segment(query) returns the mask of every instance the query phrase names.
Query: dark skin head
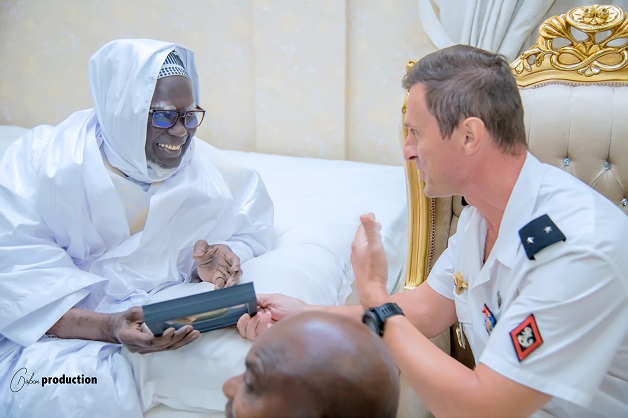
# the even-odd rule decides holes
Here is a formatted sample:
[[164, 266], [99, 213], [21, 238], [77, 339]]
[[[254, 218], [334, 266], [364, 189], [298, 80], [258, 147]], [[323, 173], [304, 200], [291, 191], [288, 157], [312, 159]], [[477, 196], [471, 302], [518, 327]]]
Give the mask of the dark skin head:
[[228, 418], [281, 417], [362, 417], [366, 416], [395, 417], [399, 393], [398, 370], [383, 342], [362, 324], [354, 320], [335, 314], [311, 311], [298, 314], [276, 323], [254, 343], [246, 358], [246, 372], [230, 379], [223, 385], [223, 391], [229, 400], [226, 407], [226, 414]]
[[[148, 115], [147, 135], [145, 148], [147, 160], [157, 164], [163, 168], [170, 169], [178, 167], [186, 150], [190, 146], [192, 137], [196, 134], [196, 129], [187, 129], [184, 125], [183, 117], [179, 119], [173, 127], [166, 129], [154, 127], [151, 123], [151, 115]], [[180, 112], [188, 111], [197, 109], [197, 104], [195, 103], [191, 83], [185, 76], [168, 76], [157, 80], [151, 104], [151, 110], [176, 110]]]

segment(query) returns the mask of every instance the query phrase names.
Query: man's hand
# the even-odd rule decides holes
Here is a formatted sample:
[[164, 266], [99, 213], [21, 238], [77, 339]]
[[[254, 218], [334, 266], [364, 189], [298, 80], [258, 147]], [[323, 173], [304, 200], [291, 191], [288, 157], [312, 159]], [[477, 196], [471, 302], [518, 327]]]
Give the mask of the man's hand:
[[296, 298], [280, 294], [274, 294], [268, 295], [260, 293], [257, 297], [258, 310], [257, 314], [252, 317], [247, 314], [242, 315], [238, 321], [237, 326], [239, 333], [244, 337], [250, 340], [254, 340], [276, 322], [286, 317], [308, 309], [315, 309], [315, 307], [311, 306]]
[[371, 212], [360, 217], [361, 224], [358, 229], [352, 245], [351, 262], [354, 272], [356, 283], [362, 306], [366, 308], [377, 306], [390, 301], [390, 298], [386, 287], [388, 274], [387, 259], [381, 239], [380, 232], [381, 226], [375, 219], [375, 217]]
[[125, 345], [132, 352], [136, 352], [142, 354], [161, 351], [177, 349], [195, 340], [200, 336], [200, 332], [189, 325], [184, 326], [176, 330], [173, 328], [168, 328], [161, 336], [156, 337], [144, 323], [143, 310], [139, 307], [134, 307], [124, 312], [112, 314], [109, 322], [112, 334], [120, 343]]
[[202, 281], [213, 283], [216, 288], [230, 287], [238, 283], [242, 274], [240, 267], [240, 259], [227, 245], [221, 244], [210, 245], [204, 240], [200, 240], [195, 243], [193, 257], [197, 265], [197, 275]]

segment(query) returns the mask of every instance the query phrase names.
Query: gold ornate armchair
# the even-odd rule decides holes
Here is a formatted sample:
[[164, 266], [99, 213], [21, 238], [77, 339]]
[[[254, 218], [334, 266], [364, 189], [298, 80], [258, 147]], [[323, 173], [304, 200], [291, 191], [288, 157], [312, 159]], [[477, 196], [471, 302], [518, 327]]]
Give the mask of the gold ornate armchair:
[[[549, 18], [540, 26], [538, 42], [519, 56], [510, 66], [519, 86], [524, 106], [526, 130], [530, 151], [542, 161], [557, 166], [579, 178], [606, 196], [628, 214], [628, 16], [617, 6], [595, 6], [575, 7], [565, 14]], [[411, 289], [425, 280], [435, 261], [447, 246], [447, 240], [455, 231], [462, 206], [460, 197], [429, 199], [423, 193], [423, 188], [413, 163], [407, 163], [406, 167], [410, 213], [408, 259], [405, 289]], [[451, 355], [472, 367], [473, 361], [470, 353], [459, 346], [454, 326], [451, 331]], [[407, 69], [411, 67], [415, 61], [409, 61]]]

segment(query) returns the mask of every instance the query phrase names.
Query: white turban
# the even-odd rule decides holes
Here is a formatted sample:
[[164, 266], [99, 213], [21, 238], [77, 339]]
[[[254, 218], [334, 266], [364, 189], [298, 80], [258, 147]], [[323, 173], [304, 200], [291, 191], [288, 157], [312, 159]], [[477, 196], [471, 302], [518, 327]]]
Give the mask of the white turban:
[[190, 161], [193, 151], [193, 140], [188, 148], [178, 168], [160, 175], [147, 166], [145, 147], [149, 111], [157, 79], [168, 56], [174, 51], [179, 58], [192, 84], [195, 102], [199, 104], [198, 78], [193, 51], [176, 44], [154, 40], [138, 39], [124, 39], [110, 42], [97, 51], [91, 58], [89, 64], [89, 77], [92, 95], [100, 127], [99, 142], [109, 163], [135, 181], [146, 183], [158, 182], [174, 174]]

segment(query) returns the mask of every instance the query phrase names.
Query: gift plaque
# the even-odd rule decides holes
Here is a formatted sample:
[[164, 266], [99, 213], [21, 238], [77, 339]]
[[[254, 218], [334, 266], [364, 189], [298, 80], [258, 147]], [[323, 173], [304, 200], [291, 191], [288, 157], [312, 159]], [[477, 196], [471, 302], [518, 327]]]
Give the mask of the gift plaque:
[[257, 312], [256, 296], [253, 283], [245, 283], [234, 286], [151, 304], [143, 306], [144, 322], [156, 336], [162, 335], [165, 330], [172, 327], [178, 329], [185, 325], [191, 325], [202, 333], [214, 330], [236, 325], [239, 318], [246, 313], [252, 316]]

